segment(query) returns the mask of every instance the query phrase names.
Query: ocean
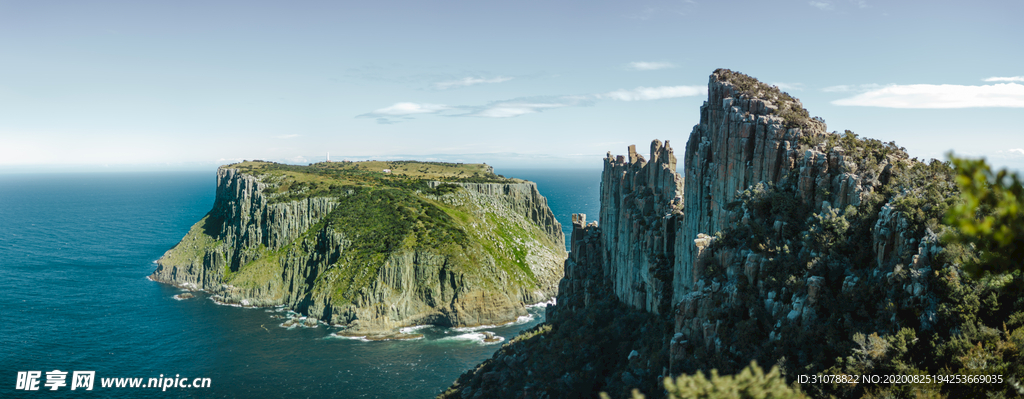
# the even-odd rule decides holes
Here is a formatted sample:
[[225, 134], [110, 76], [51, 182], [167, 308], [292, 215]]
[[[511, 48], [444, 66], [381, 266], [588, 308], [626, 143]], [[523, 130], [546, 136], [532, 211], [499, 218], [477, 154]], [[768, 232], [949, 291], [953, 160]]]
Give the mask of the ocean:
[[[172, 246], [211, 208], [215, 192], [215, 172], [165, 173], [0, 174], [0, 377], [0, 397], [284, 397], [427, 398], [435, 396], [464, 372], [491, 356], [501, 343], [484, 344], [482, 331], [490, 331], [506, 339], [543, 321], [543, 306], [530, 308], [531, 317], [509, 325], [480, 329], [421, 328], [424, 339], [399, 342], [368, 342], [330, 337], [335, 328], [281, 328], [282, 309], [248, 309], [217, 305], [202, 293], [189, 300], [173, 299], [182, 290], [146, 279], [156, 266], [153, 262]], [[588, 213], [588, 220], [597, 220], [600, 170], [502, 170], [496, 172], [537, 182], [568, 237], [571, 213]], [[72, 389], [75, 372], [93, 372], [93, 390]], [[135, 378], [144, 386], [153, 378], [162, 387], [104, 387], [104, 383], [131, 385]], [[15, 390], [33, 376], [36, 371], [38, 392]], [[208, 378], [209, 387], [199, 388], [173, 386], [204, 382]], [[49, 375], [53, 382], [63, 381], [65, 386], [47, 385]]]

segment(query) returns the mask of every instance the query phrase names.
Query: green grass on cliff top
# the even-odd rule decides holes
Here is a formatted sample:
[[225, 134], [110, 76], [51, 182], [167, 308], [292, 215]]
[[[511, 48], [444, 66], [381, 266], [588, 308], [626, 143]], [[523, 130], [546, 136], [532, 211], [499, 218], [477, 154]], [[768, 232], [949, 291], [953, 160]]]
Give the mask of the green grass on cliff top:
[[336, 197], [350, 195], [353, 187], [387, 187], [418, 190], [428, 194], [444, 194], [447, 188], [430, 189], [427, 182], [434, 181], [473, 183], [510, 183], [523, 181], [494, 174], [493, 168], [485, 164], [446, 163], [434, 162], [400, 161], [324, 162], [307, 165], [290, 165], [256, 160], [226, 165], [221, 168], [236, 169], [243, 173], [260, 177], [268, 186], [264, 191], [269, 197], [271, 203], [287, 202], [313, 197]]
[[[223, 277], [226, 283], [248, 289], [280, 287], [286, 267], [315, 258], [313, 252], [328, 255], [319, 247], [324, 231], [340, 232], [344, 242], [337, 259], [327, 259], [327, 268], [300, 291], [329, 295], [335, 304], [354, 303], [364, 288], [369, 287], [391, 255], [413, 250], [445, 256], [445, 268], [481, 277], [479, 283], [486, 287], [501, 284], [501, 275], [517, 286], [536, 287], [537, 281], [526, 259], [536, 245], [552, 245], [538, 225], [505, 220], [471, 201], [446, 201], [439, 196], [460, 192], [458, 186], [446, 184], [430, 189], [427, 181], [520, 183], [524, 181], [495, 175], [487, 164], [471, 164], [412, 162], [336, 162], [297, 166], [258, 161], [248, 161], [225, 166], [259, 178], [271, 204], [313, 197], [331, 197], [338, 203], [332, 212], [291, 242], [273, 251], [265, 247], [245, 249], [247, 262], [237, 266], [226, 265]], [[221, 244], [214, 231], [222, 227], [208, 215], [194, 226], [182, 242], [164, 257], [174, 264], [202, 263], [207, 251]]]
[[[489, 212], [481, 221], [467, 205], [453, 206], [419, 196], [410, 191], [391, 188], [361, 188], [351, 195], [339, 198], [340, 204], [322, 223], [343, 234], [350, 240], [349, 246], [342, 251], [339, 259], [316, 279], [314, 291], [326, 290], [330, 292], [335, 303], [351, 303], [358, 297], [360, 289], [368, 287], [377, 276], [378, 269], [384, 266], [390, 255], [409, 250], [422, 251], [445, 255], [452, 269], [473, 273], [489, 262], [484, 259], [486, 252], [493, 261], [516, 285], [536, 285], [536, 279], [526, 262], [527, 246], [525, 239], [538, 236], [538, 231], [520, 231], [511, 223], [495, 220]], [[494, 276], [483, 276], [482, 282], [486, 285]], [[310, 230], [318, 230], [323, 227], [317, 226]], [[535, 226], [529, 226], [533, 230], [540, 230]]]
[[[411, 250], [424, 251], [446, 256], [450, 268], [473, 274], [481, 274], [483, 285], [498, 284], [493, 273], [499, 271], [517, 285], [533, 287], [538, 283], [526, 259], [534, 242], [544, 235], [537, 225], [524, 226], [505, 220], [468, 203], [457, 205], [438, 200], [437, 196], [459, 191], [458, 187], [450, 184], [430, 189], [427, 181], [516, 183], [523, 181], [495, 175], [487, 165], [413, 162], [326, 162], [305, 166], [288, 165], [257, 161], [248, 161], [227, 166], [258, 177], [268, 186], [263, 189], [272, 204], [314, 197], [330, 197], [339, 203], [330, 214], [291, 243], [273, 252], [264, 250], [251, 261], [225, 273], [228, 283], [245, 287], [267, 286], [282, 274], [283, 253], [299, 254], [316, 248], [316, 233], [328, 228], [343, 235], [347, 243], [335, 260], [306, 289], [331, 296], [335, 304], [354, 303], [363, 288], [370, 286], [391, 255]], [[392, 173], [383, 173], [382, 169], [390, 169]]]

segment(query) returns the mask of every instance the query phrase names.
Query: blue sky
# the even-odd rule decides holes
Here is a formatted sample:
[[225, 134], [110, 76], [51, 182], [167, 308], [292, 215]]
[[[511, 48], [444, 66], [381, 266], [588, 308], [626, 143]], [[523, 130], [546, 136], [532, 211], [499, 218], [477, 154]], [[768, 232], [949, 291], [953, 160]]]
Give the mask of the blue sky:
[[39, 170], [211, 170], [218, 165], [248, 158], [304, 164], [325, 159], [407, 159], [484, 162], [503, 168], [562, 167], [599, 169], [605, 152], [622, 153], [630, 143], [646, 148], [651, 139], [670, 140], [680, 155], [704, 100], [708, 76], [716, 68], [729, 68], [777, 85], [802, 101], [811, 114], [825, 118], [831, 131], [850, 129], [863, 136], [896, 142], [918, 158], [942, 158], [947, 151], [986, 157], [995, 164], [1024, 170], [1024, 27], [1020, 23], [1024, 2], [886, 2], [866, 0], [759, 1], [516, 1], [408, 1], [352, 2], [214, 1], [210, 2], [0, 1], [0, 172]]

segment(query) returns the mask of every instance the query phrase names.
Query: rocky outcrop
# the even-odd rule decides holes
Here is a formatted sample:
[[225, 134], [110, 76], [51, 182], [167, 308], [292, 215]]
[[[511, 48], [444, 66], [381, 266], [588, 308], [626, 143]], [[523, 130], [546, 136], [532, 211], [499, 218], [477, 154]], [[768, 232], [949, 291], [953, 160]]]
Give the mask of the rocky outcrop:
[[561, 224], [556, 220], [554, 215], [547, 203], [547, 199], [540, 194], [534, 182], [524, 181], [516, 183], [479, 183], [445, 182], [431, 181], [428, 185], [433, 188], [443, 184], [453, 184], [464, 188], [473, 193], [483, 194], [475, 198], [479, 201], [488, 201], [494, 204], [494, 209], [506, 209], [516, 215], [522, 215], [544, 230], [545, 234], [553, 240], [564, 242], [564, 234], [561, 229]]
[[610, 279], [615, 294], [620, 300], [635, 308], [658, 313], [668, 308], [672, 287], [672, 268], [679, 220], [682, 216], [682, 177], [676, 173], [676, 159], [668, 142], [653, 141], [651, 145], [649, 162], [636, 152], [635, 147], [630, 145], [628, 155], [613, 157], [610, 152], [605, 159], [601, 185], [601, 220], [602, 271]]
[[827, 148], [824, 144], [812, 146], [808, 145], [829, 135], [823, 120], [810, 118], [794, 123], [775, 113], [780, 107], [803, 108], [801, 103], [759, 83], [754, 94], [742, 89], [729, 78], [739, 75], [730, 71], [718, 70], [710, 77], [707, 100], [700, 110], [700, 123], [694, 127], [687, 142], [683, 207], [687, 210], [680, 232], [675, 266], [674, 301], [678, 303], [700, 277], [699, 270], [694, 271], [694, 263], [698, 258], [698, 246], [693, 243], [702, 234], [713, 234], [738, 222], [743, 215], [726, 211], [727, 205], [737, 200], [737, 193], [759, 184], [784, 185], [794, 178], [799, 200], [805, 205], [819, 210], [825, 204], [841, 209], [848, 205], [859, 206], [864, 195], [871, 193], [880, 182], [879, 174], [863, 175], [872, 171], [858, 170], [857, 164], [847, 158], [841, 146]]
[[[531, 331], [530, 336], [505, 345], [494, 357], [460, 378], [442, 397], [533, 397], [595, 394], [603, 390], [628, 396], [630, 387], [645, 387], [646, 394], [658, 396], [657, 376], [717, 368], [722, 373], [737, 372], [752, 360], [814, 375], [836, 364], [835, 358], [849, 356], [854, 332], [892, 334], [909, 325], [930, 332], [942, 323], [934, 272], [941, 249], [935, 233], [912, 222], [896, 205], [924, 183], [905, 177], [915, 165], [898, 146], [829, 132], [822, 119], [810, 118], [798, 100], [750, 77], [721, 69], [710, 76], [708, 95], [687, 143], [682, 175], [675, 172], [676, 161], [668, 142], [653, 141], [649, 162], [630, 145], [626, 156], [606, 156], [602, 178], [600, 223], [586, 223], [586, 215], [574, 215], [569, 254], [556, 305], [548, 308], [548, 326]], [[600, 334], [616, 346], [590, 342], [590, 334]], [[528, 364], [506, 364], [526, 357]]]
[[606, 295], [609, 290], [610, 282], [604, 275], [605, 267], [592, 267], [604, 264], [603, 257], [605, 253], [600, 231], [596, 222], [587, 223], [585, 214], [573, 214], [572, 219], [573, 228], [570, 240], [570, 250], [569, 255], [565, 262], [565, 273], [559, 285], [559, 306], [552, 308], [551, 311], [576, 312]]
[[463, 188], [443, 195], [418, 194], [421, 198], [462, 217], [454, 222], [468, 237], [468, 242], [435, 248], [404, 244], [380, 256], [378, 263], [360, 263], [352, 258], [360, 240], [331, 222], [332, 212], [341, 211], [339, 197], [314, 197], [284, 202], [274, 202], [265, 177], [229, 168], [218, 169], [217, 197], [212, 211], [191, 229], [184, 239], [160, 259], [151, 279], [213, 294], [216, 301], [245, 306], [286, 306], [311, 318], [346, 327], [349, 334], [389, 334], [401, 327], [424, 324], [463, 326], [506, 323], [526, 314], [525, 305], [545, 301], [555, 296], [565, 254], [561, 228], [534, 183], [453, 183]]

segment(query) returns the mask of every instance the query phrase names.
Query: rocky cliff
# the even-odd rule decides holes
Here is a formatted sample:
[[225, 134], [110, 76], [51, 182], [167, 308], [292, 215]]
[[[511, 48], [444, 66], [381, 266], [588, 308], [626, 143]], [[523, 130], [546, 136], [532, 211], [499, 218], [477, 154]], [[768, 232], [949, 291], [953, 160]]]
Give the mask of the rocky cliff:
[[[827, 132], [823, 119], [811, 117], [798, 100], [749, 76], [721, 69], [710, 75], [708, 99], [700, 109], [700, 122], [689, 134], [682, 173], [677, 175], [671, 146], [653, 141], [649, 162], [630, 147], [627, 155], [605, 158], [600, 223], [586, 223], [585, 215], [574, 215], [569, 255], [556, 306], [548, 307], [548, 323], [506, 343], [492, 358], [459, 378], [441, 397], [592, 397], [603, 390], [621, 398], [635, 387], [654, 397], [663, 395], [660, 377], [711, 369], [733, 374], [756, 360], [760, 365], [779, 366], [791, 382], [799, 374], [905, 374], [998, 372], [991, 363], [967, 362], [980, 355], [966, 343], [1000, 336], [995, 323], [982, 327], [982, 316], [961, 316], [959, 312], [978, 312], [976, 300], [989, 291], [994, 304], [1015, 302], [1007, 290], [965, 280], [959, 263], [970, 254], [970, 248], [944, 248], [937, 238], [948, 228], [940, 223], [945, 209], [956, 201], [958, 191], [949, 164], [910, 159], [901, 147], [849, 133]], [[866, 394], [913, 395], [913, 385], [820, 384], [803, 387], [813, 395], [859, 397]], [[951, 394], [967, 388], [946, 385], [941, 392]]]
[[[317, 191], [316, 173], [288, 169], [282, 172], [223, 167], [217, 172], [217, 193], [214, 207], [180, 242], [160, 259], [151, 279], [191, 289], [209, 291], [217, 301], [245, 306], [284, 306], [333, 325], [347, 326], [347, 334], [374, 335], [394, 333], [398, 327], [426, 324], [461, 326], [506, 323], [526, 314], [525, 305], [546, 301], [555, 295], [565, 253], [561, 228], [534, 183], [518, 180], [490, 183], [456, 182], [427, 182], [415, 190], [405, 187], [418, 182], [377, 176], [374, 185], [361, 184], [345, 185], [343, 179], [363, 176], [338, 175], [320, 183], [326, 191]], [[318, 170], [319, 176], [341, 173], [326, 167]]]
[[610, 152], [605, 159], [601, 185], [601, 223], [602, 269], [611, 281], [616, 297], [635, 308], [657, 313], [666, 311], [670, 305], [673, 261], [677, 238], [678, 222], [682, 215], [682, 177], [676, 173], [676, 159], [668, 142], [655, 141], [651, 144], [649, 161], [635, 151], [635, 146], [629, 146], [628, 155], [613, 157]]

